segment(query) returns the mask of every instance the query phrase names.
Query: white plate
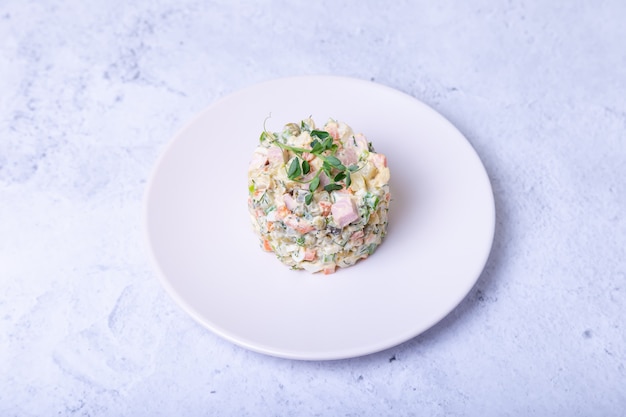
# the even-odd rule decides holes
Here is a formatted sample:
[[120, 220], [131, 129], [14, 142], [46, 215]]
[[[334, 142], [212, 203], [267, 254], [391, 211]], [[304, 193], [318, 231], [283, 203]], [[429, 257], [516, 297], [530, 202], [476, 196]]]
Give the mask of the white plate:
[[[226, 97], [212, 105], [175, 136], [159, 160], [148, 187], [145, 202], [146, 229], [150, 247], [164, 287], [189, 315], [218, 335], [248, 349], [280, 357], [315, 360], [348, 358], [376, 352], [409, 340], [441, 320], [466, 296], [480, 275], [491, 248], [495, 223], [494, 201], [490, 183], [480, 159], [463, 135], [437, 112], [408, 95], [371, 82], [341, 77], [315, 76], [283, 79], [259, 84]], [[266, 128], [276, 132], [286, 123], [312, 116], [321, 125], [330, 117], [346, 122], [373, 142], [377, 151], [386, 154], [391, 173], [392, 198], [387, 238], [372, 257], [329, 276], [290, 270], [261, 248], [252, 230], [247, 209], [247, 166], [267, 117]]]

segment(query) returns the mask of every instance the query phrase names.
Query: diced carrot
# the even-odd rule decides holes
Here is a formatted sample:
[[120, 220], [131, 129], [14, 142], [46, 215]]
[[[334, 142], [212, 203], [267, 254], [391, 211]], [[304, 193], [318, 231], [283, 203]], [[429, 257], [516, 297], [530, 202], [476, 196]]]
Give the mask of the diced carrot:
[[274, 230], [275, 226], [274, 227], [274, 222], [267, 222], [267, 228], [268, 232], [272, 232]]
[[328, 216], [330, 213], [332, 205], [330, 202], [321, 200], [318, 204], [322, 212], [320, 213], [324, 216]]
[[307, 233], [315, 229], [309, 221], [303, 218], [296, 216], [292, 214], [288, 214], [284, 219], [284, 223], [288, 226], [302, 234]]
[[333, 265], [325, 267], [322, 271], [324, 275], [328, 275], [334, 273], [336, 269], [336, 265]]
[[314, 261], [317, 257], [317, 252], [315, 249], [307, 248], [305, 249], [304, 260], [307, 261]]
[[269, 252], [272, 252], [272, 248], [268, 240], [267, 239], [263, 239], [263, 249]]
[[360, 230], [355, 232], [350, 236], [350, 242], [355, 246], [359, 246], [363, 245], [364, 237], [364, 231]]
[[285, 206], [280, 206], [277, 210], [276, 218], [283, 219], [292, 212]]

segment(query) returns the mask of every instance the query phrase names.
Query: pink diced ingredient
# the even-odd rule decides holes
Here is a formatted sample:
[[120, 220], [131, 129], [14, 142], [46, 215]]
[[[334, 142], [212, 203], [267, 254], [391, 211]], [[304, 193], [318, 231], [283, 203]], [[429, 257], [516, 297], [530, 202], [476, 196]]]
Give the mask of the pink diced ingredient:
[[308, 220], [297, 216], [293, 214], [288, 214], [283, 220], [285, 224], [300, 233], [303, 234], [307, 233], [315, 229]]
[[364, 234], [363, 230], [358, 230], [351, 235], [350, 239], [351, 243], [355, 246], [363, 246]]
[[342, 228], [359, 218], [355, 205], [351, 198], [349, 193], [345, 192], [335, 192], [335, 203], [332, 204], [331, 211], [334, 220], [337, 225]]
[[327, 216], [329, 213], [330, 215], [332, 205], [330, 202], [321, 200], [318, 204], [320, 208], [322, 217], [323, 216]]
[[297, 206], [297, 202], [295, 201], [291, 195], [286, 193], [286, 194], [283, 195], [283, 202], [284, 200], [286, 206], [289, 210], [293, 211], [295, 210]]
[[304, 260], [307, 261], [314, 261], [317, 257], [317, 252], [315, 249], [307, 248], [305, 249]]
[[320, 179], [320, 187], [324, 187], [330, 183], [330, 179], [328, 177], [325, 173], [321, 173], [319, 177]]
[[353, 147], [346, 147], [337, 152], [337, 156], [345, 166], [349, 166], [352, 165], [357, 164], [358, 160], [358, 156], [357, 153]]
[[377, 153], [371, 153], [368, 159], [377, 167], [375, 168], [381, 169], [385, 167], [387, 167], [387, 161], [385, 155]]
[[338, 124], [333, 122], [334, 123], [328, 123], [324, 128], [333, 138], [335, 140], [339, 139]]
[[284, 150], [277, 146], [272, 146], [268, 148], [267, 156], [267, 160], [268, 160], [270, 164], [276, 165], [285, 163], [285, 156], [283, 151]]

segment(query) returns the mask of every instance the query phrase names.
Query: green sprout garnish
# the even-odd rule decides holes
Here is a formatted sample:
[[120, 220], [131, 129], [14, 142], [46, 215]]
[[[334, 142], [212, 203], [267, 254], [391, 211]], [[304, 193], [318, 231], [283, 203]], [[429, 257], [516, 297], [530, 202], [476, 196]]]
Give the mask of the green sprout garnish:
[[[309, 184], [308, 189], [310, 193], [305, 196], [305, 204], [310, 204], [312, 202], [313, 194], [320, 186], [320, 174], [324, 172], [331, 182], [323, 188], [328, 192], [339, 190], [350, 187], [351, 183], [351, 178], [350, 174], [356, 172], [361, 168], [357, 165], [351, 165], [347, 168], [335, 155], [338, 149], [338, 145], [334, 143], [333, 138], [328, 132], [321, 130], [310, 130], [309, 126], [302, 122], [300, 128], [305, 131], [309, 131], [312, 140], [310, 144], [311, 149], [307, 149], [291, 146], [276, 140], [277, 135], [269, 133], [265, 131], [261, 134], [261, 143], [267, 140], [285, 150], [293, 152], [296, 155], [286, 169], [287, 176], [290, 180]], [[322, 164], [321, 169], [317, 171], [313, 177], [305, 181], [304, 177], [311, 172], [310, 158], [305, 159], [302, 155], [306, 153], [321, 160]], [[298, 128], [296, 124], [295, 129]]]

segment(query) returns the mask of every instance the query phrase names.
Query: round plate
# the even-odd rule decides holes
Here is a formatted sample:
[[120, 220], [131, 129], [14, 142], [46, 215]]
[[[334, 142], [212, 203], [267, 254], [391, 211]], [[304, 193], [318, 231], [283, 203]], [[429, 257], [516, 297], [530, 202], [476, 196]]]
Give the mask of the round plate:
[[[354, 357], [379, 351], [413, 338], [446, 316], [468, 294], [484, 267], [491, 248], [495, 223], [494, 201], [490, 183], [480, 159], [463, 135], [438, 113], [412, 97], [388, 87], [361, 80], [340, 77], [312, 76], [282, 79], [259, 84], [223, 98], [204, 111], [174, 137], [155, 167], [145, 198], [145, 217], [148, 242], [164, 287], [188, 314], [213, 332], [245, 348], [275, 356], [298, 359], [321, 360]], [[287, 122], [296, 122], [311, 115], [320, 127], [330, 118], [346, 122], [356, 133], [363, 133], [379, 152], [386, 155], [390, 169], [392, 197], [387, 238], [371, 257], [328, 276], [291, 270], [260, 248], [257, 236], [253, 233], [247, 208], [247, 166], [263, 129], [278, 131]]]

